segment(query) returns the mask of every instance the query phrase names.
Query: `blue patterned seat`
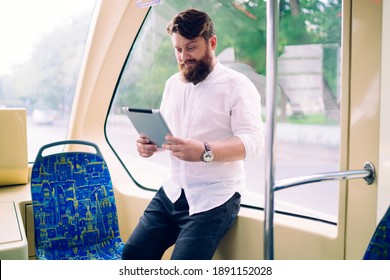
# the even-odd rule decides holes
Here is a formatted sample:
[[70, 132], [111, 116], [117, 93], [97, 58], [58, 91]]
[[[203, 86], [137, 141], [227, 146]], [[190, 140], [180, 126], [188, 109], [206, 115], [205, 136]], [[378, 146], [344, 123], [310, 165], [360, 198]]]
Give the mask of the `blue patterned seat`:
[[[124, 245], [120, 237], [115, 200], [109, 171], [98, 147], [93, 143], [75, 140], [57, 142], [43, 146], [39, 151], [33, 166], [31, 178], [31, 186], [35, 233], [35, 246], [37, 259], [120, 259], [122, 250]], [[42, 156], [43, 151], [54, 146], [73, 144], [92, 146], [97, 153], [81, 152], [64, 152]]]
[[387, 211], [379, 223], [370, 242], [363, 258], [365, 260], [390, 260], [390, 206]]

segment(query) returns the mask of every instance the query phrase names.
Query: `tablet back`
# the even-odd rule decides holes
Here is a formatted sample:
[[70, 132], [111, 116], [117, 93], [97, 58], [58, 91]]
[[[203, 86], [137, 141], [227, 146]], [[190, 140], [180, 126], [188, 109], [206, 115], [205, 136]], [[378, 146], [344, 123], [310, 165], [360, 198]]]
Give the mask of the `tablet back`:
[[160, 111], [157, 109], [144, 109], [124, 107], [123, 109], [133, 125], [139, 134], [146, 137], [160, 148], [162, 147], [162, 144], [166, 142], [165, 137], [167, 135], [172, 135], [171, 131], [163, 118]]

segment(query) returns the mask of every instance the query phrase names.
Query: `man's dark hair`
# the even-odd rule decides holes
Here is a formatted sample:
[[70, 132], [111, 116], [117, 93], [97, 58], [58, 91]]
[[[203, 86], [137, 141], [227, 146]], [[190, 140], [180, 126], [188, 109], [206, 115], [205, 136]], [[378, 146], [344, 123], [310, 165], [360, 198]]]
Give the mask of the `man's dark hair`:
[[197, 37], [203, 37], [207, 42], [215, 33], [215, 28], [213, 23], [211, 19], [207, 13], [192, 8], [181, 12], [175, 16], [167, 26], [167, 31], [171, 36], [173, 33], [177, 33], [187, 39], [193, 39]]

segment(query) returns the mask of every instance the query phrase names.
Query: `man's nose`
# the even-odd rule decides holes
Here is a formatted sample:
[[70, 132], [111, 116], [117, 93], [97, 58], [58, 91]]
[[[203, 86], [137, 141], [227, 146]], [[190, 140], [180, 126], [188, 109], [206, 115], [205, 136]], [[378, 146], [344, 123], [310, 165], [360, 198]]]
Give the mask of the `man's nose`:
[[187, 51], [183, 50], [181, 53], [180, 58], [182, 62], [183, 60], [183, 62], [189, 58], [189, 55]]

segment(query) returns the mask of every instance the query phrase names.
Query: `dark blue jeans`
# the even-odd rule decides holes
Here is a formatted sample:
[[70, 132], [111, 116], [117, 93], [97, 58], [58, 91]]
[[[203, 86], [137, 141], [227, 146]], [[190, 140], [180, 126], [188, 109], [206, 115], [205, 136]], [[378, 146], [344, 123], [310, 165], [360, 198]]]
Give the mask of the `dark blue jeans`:
[[122, 259], [145, 260], [156, 260], [161, 259], [166, 249], [175, 244], [171, 259], [176, 260], [206, 260], [212, 258], [216, 250], [221, 239], [231, 227], [236, 219], [240, 206], [240, 194], [236, 193], [224, 204], [211, 210], [189, 216], [189, 207], [183, 190], [179, 200], [172, 204], [161, 187], [146, 209], [137, 226], [126, 243], [122, 255]]

